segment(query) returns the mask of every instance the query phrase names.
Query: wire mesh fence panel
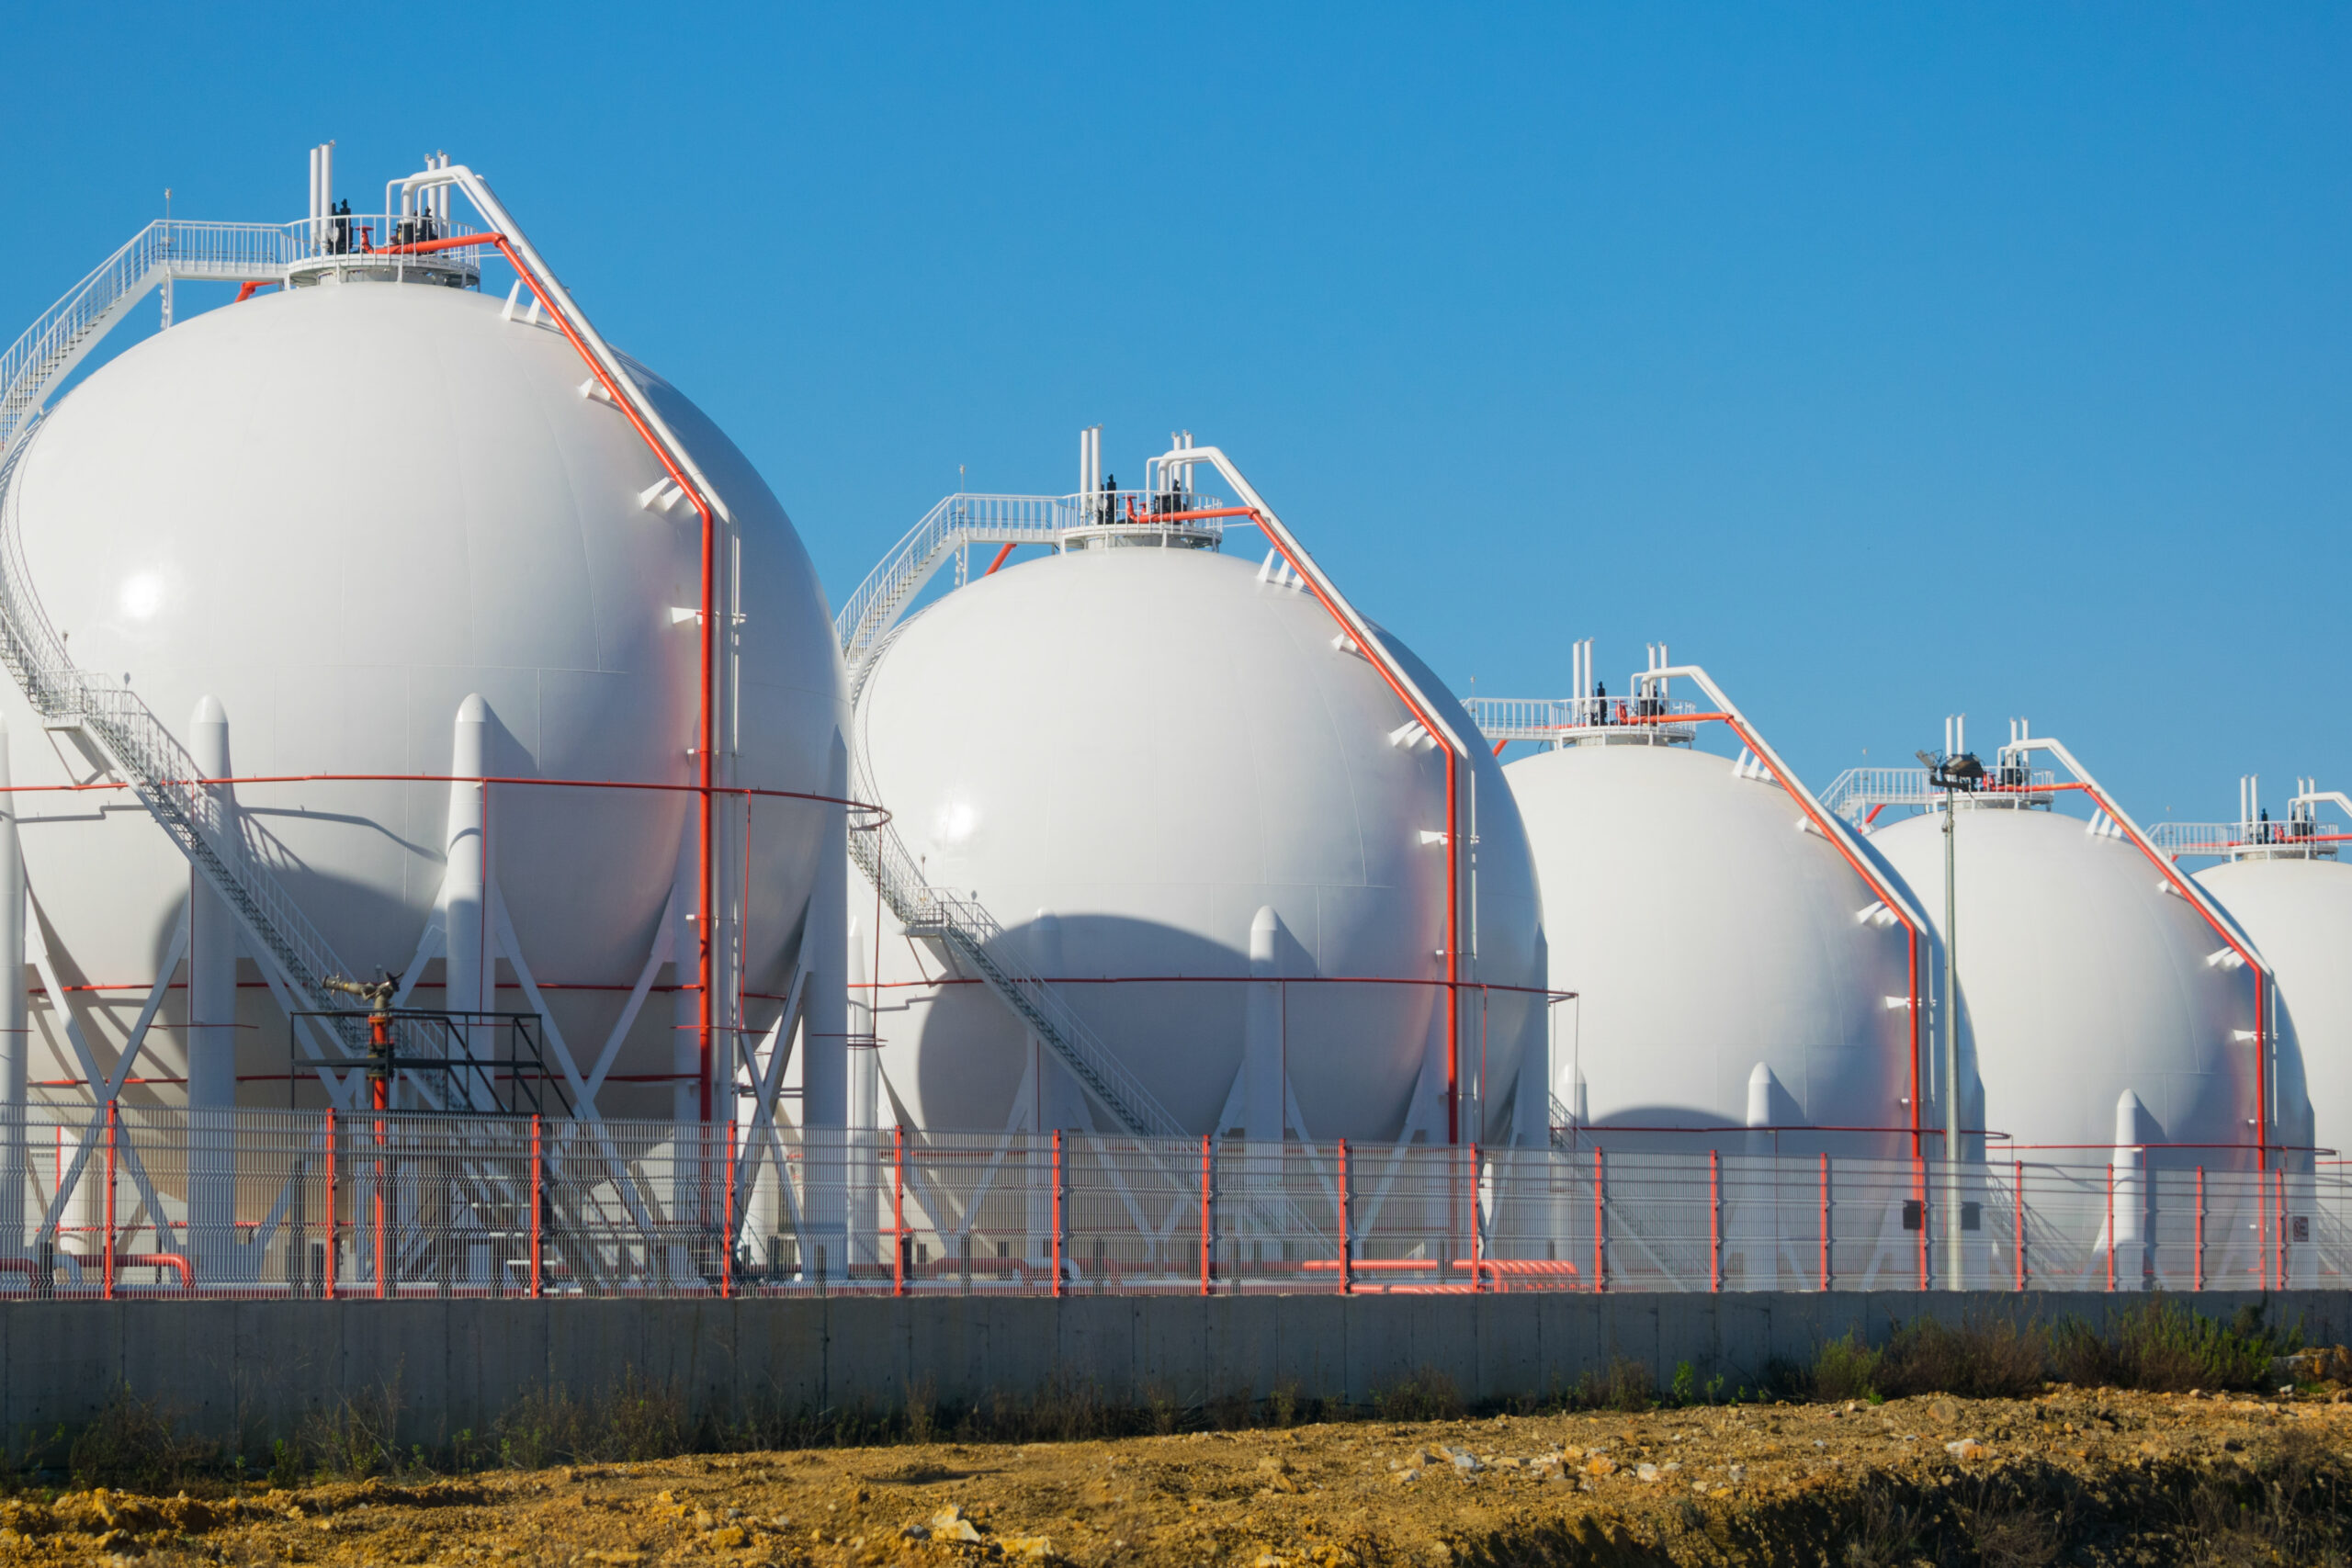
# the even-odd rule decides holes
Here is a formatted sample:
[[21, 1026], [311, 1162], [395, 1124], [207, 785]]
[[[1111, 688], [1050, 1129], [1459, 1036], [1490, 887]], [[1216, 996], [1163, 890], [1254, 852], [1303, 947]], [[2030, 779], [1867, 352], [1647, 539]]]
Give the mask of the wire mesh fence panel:
[[1347, 1292], [1918, 1290], [2179, 1291], [2331, 1286], [2352, 1272], [2352, 1181], [2334, 1160], [2262, 1172], [2132, 1148], [2078, 1160], [1917, 1161], [1684, 1150], [1528, 1149], [1118, 1137], [1084, 1133], [988, 1134], [385, 1111], [202, 1111], [51, 1098], [0, 1110], [0, 1299], [414, 1298], [448, 1296]]

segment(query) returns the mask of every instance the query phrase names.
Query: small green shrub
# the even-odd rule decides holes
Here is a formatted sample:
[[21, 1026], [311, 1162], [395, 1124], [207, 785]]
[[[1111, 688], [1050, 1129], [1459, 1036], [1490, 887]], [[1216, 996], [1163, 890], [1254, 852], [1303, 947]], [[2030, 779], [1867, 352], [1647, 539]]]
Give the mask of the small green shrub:
[[2007, 1319], [1973, 1320], [1958, 1326], [1922, 1317], [1897, 1328], [1879, 1353], [1876, 1390], [1889, 1398], [1925, 1393], [1946, 1393], [1967, 1398], [2020, 1398], [2038, 1393], [2045, 1380], [2050, 1337], [2038, 1328], [2022, 1328]]
[[397, 1420], [401, 1404], [396, 1383], [388, 1382], [352, 1396], [339, 1399], [306, 1419], [297, 1440], [318, 1468], [338, 1478], [356, 1479], [400, 1471], [403, 1460], [395, 1441]]
[[1801, 1375], [1806, 1395], [1825, 1401], [1872, 1400], [1880, 1396], [1876, 1384], [1882, 1355], [1867, 1347], [1851, 1329], [1846, 1335], [1821, 1346], [1811, 1367]]
[[1458, 1418], [1465, 1413], [1465, 1406], [1453, 1382], [1435, 1367], [1424, 1366], [1399, 1382], [1374, 1393], [1372, 1404], [1374, 1415], [1380, 1419], [1402, 1422], [1435, 1421]]
[[2104, 1333], [2078, 1320], [2066, 1321], [2053, 1333], [2050, 1362], [2054, 1377], [2082, 1385], [2108, 1385], [2171, 1393], [2191, 1389], [2253, 1389], [2267, 1385], [2272, 1359], [2300, 1348], [2300, 1329], [2276, 1330], [2267, 1326], [2262, 1307], [2247, 1303], [2227, 1325], [2161, 1297], [2115, 1315]]
[[310, 1471], [298, 1446], [283, 1438], [273, 1440], [271, 1450], [271, 1464], [267, 1472], [267, 1483], [274, 1488], [291, 1491], [302, 1485], [309, 1476]]

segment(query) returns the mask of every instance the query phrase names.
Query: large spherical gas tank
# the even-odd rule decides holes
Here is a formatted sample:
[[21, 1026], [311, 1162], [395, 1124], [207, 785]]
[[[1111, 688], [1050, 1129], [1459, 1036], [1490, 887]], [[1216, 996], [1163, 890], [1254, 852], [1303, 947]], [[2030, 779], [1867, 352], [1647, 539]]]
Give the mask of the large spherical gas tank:
[[[2009, 1134], [2020, 1157], [2065, 1163], [2103, 1164], [2119, 1134], [2119, 1101], [2127, 1091], [2138, 1099], [2137, 1137], [2153, 1145], [2151, 1163], [2252, 1168], [2258, 1066], [2249, 1034], [2256, 1025], [2256, 989], [2249, 970], [2229, 966], [2222, 939], [2129, 840], [2052, 811], [1987, 807], [1959, 811], [1955, 841], [1960, 988], [1973, 1021], [1991, 1127]], [[1871, 838], [1940, 927], [1944, 909], [1944, 849], [1939, 814], [1928, 813], [1883, 829]], [[2309, 1107], [2291, 1024], [2272, 1018], [2274, 1140], [2308, 1145]]]
[[[1779, 784], [1717, 756], [1666, 745], [1587, 744], [1525, 756], [1504, 770], [1525, 823], [1544, 889], [1552, 986], [1578, 998], [1559, 1008], [1552, 1065], [1560, 1100], [1573, 1109], [1582, 1074], [1585, 1126], [1611, 1144], [1698, 1152], [1723, 1141], [1684, 1134], [1647, 1137], [1610, 1129], [1739, 1127], [1758, 1114], [1771, 1126], [1884, 1130], [1873, 1132], [1776, 1134], [1768, 1147], [1785, 1156], [1816, 1151], [1889, 1156], [1908, 1151], [1910, 1060], [1907, 934], [1834, 844], [1803, 825], [1801, 808]], [[1748, 1149], [1744, 1134], [1724, 1146]]]
[[[672, 610], [698, 604], [700, 523], [691, 505], [641, 505], [662, 469], [619, 409], [580, 392], [586, 367], [553, 326], [511, 321], [481, 294], [415, 285], [351, 282], [262, 296], [184, 321], [99, 368], [37, 428], [9, 497], [9, 543], [77, 667], [125, 682], [183, 743], [200, 696], [223, 705], [235, 775], [449, 774], [456, 717], [469, 694], [488, 705], [487, 771], [493, 775], [686, 785], [699, 713], [695, 625]], [[495, 785], [490, 790], [488, 851], [521, 948], [585, 1072], [644, 964], [679, 867], [688, 793]], [[692, 403], [644, 371], [639, 379], [741, 525], [741, 784], [824, 794], [830, 739], [847, 719], [840, 667], [822, 594], [788, 518], [748, 460]], [[408, 967], [441, 884], [451, 785], [390, 780], [239, 784], [237, 803], [277, 846], [276, 874], [344, 963], [364, 974]], [[153, 980], [189, 891], [189, 866], [129, 795], [24, 795], [28, 876], [67, 983], [91, 984], [100, 1030], [130, 1021]], [[755, 807], [750, 848], [749, 989], [769, 991], [816, 874], [821, 807], [770, 800]], [[615, 1066], [606, 1113], [667, 1115], [673, 1020], [659, 1000], [645, 1009]], [[287, 1027], [247, 961], [241, 983], [244, 1099], [283, 1104]], [[4, 696], [17, 784], [63, 784], [93, 770], [9, 685]], [[437, 1006], [437, 964], [415, 1000]]]
[[[854, 738], [873, 788], [933, 886], [972, 895], [1007, 929], [1001, 942], [1047, 978], [1171, 1114], [1195, 1134], [1212, 1132], [1233, 1093], [1245, 1034], [1253, 921], [1272, 908], [1278, 1044], [1306, 1136], [1396, 1137], [1427, 1065], [1442, 1075], [1446, 807], [1442, 752], [1396, 735], [1408, 715], [1313, 598], [1215, 551], [1130, 547], [1068, 552], [989, 576], [937, 603], [897, 632], [861, 684]], [[1027, 1038], [1001, 1002], [974, 982], [931, 986], [945, 970], [937, 946], [903, 936], [888, 915], [879, 943], [869, 920], [853, 942], [852, 968], [879, 960], [881, 1066], [899, 1109], [922, 1126], [1001, 1129], [1018, 1118], [1030, 1068]], [[1502, 1136], [1521, 1055], [1542, 1043], [1544, 969], [1533, 872], [1509, 791], [1474, 729], [1433, 676], [1392, 640], [1388, 643], [1471, 747], [1459, 786], [1476, 799], [1477, 929], [1462, 976], [1507, 987], [1469, 1004], [1462, 1047], [1464, 1082], [1485, 1084], [1485, 1122], [1464, 1125], [1463, 1138]], [[1030, 1126], [1071, 1125], [1050, 1106], [1029, 1106]], [[853, 882], [853, 913], [873, 889]]]
[[2302, 1046], [2317, 1145], [2341, 1149], [2352, 1141], [2352, 867], [2329, 859], [2248, 859], [2208, 868], [2198, 875], [2246, 932], [2274, 973], [2278, 990]]

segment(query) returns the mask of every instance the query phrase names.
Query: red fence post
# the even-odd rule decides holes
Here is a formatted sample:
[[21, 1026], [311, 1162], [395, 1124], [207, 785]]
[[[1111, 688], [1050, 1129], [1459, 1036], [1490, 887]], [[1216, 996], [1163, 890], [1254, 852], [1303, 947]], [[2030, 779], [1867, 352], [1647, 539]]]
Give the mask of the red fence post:
[[1593, 1155], [1593, 1290], [1598, 1294], [1606, 1290], [1605, 1215], [1605, 1174], [1603, 1151], [1596, 1146]]
[[1200, 1241], [1200, 1293], [1204, 1296], [1211, 1295], [1211, 1258], [1212, 1138], [1204, 1134], [1201, 1141]]
[[2289, 1288], [2289, 1261], [2288, 1244], [2290, 1221], [2288, 1213], [2288, 1199], [2284, 1180], [2285, 1172], [2282, 1167], [2276, 1174], [2277, 1202], [2276, 1209], [2278, 1217], [2276, 1287], [2282, 1291]]
[[1051, 1189], [1051, 1294], [1058, 1299], [1063, 1293], [1063, 1228], [1064, 1224], [1062, 1161], [1063, 1137], [1060, 1129], [1052, 1133], [1050, 1174]]
[[102, 1272], [103, 1294], [107, 1301], [114, 1299], [116, 1272], [116, 1191], [118, 1103], [109, 1100], [106, 1133], [104, 1205], [104, 1254]]
[[529, 1203], [529, 1295], [534, 1299], [541, 1298], [543, 1290], [542, 1216], [544, 1188], [544, 1162], [542, 1118], [535, 1113], [531, 1122]]
[[1825, 1150], [1819, 1156], [1819, 1213], [1820, 1290], [1826, 1293], [1832, 1287], [1830, 1157]]
[[1355, 1274], [1350, 1271], [1350, 1262], [1355, 1259], [1355, 1235], [1348, 1228], [1348, 1141], [1341, 1137], [1339, 1141], [1339, 1294], [1345, 1295], [1355, 1290]]
[[1923, 1155], [1915, 1163], [1915, 1199], [1920, 1221], [1917, 1248], [1917, 1289], [1923, 1292], [1929, 1288], [1929, 1245], [1928, 1195], [1928, 1186], [1926, 1160]]
[[371, 1098], [373, 1109], [379, 1112], [374, 1122], [377, 1152], [370, 1183], [376, 1293], [378, 1299], [387, 1299], [390, 1293], [388, 1263], [396, 1262], [396, 1254], [390, 1249], [387, 1237], [387, 1217], [388, 1127], [382, 1113], [388, 1103], [388, 1081], [380, 1076], [371, 1076]]
[[1724, 1202], [1720, 1149], [1710, 1148], [1711, 1292], [1720, 1292], [1724, 1275]]
[[2013, 1218], [2014, 1249], [2013, 1265], [2015, 1290], [2021, 1292], [2026, 1287], [2027, 1271], [2026, 1258], [2026, 1224], [2027, 1206], [2023, 1173], [2024, 1168], [2022, 1160], [2013, 1160]]
[[2205, 1168], [2200, 1165], [2196, 1168], [2195, 1236], [2194, 1241], [2193, 1290], [2202, 1292], [2205, 1280], [2205, 1223], [2206, 1217]]
[[335, 1109], [330, 1104], [325, 1112], [324, 1134], [326, 1168], [324, 1207], [325, 1218], [325, 1252], [322, 1269], [322, 1292], [323, 1299], [334, 1300], [336, 1294], [336, 1269], [339, 1247], [339, 1230], [336, 1209], [338, 1177]]
[[893, 1296], [904, 1296], [907, 1292], [906, 1266], [908, 1255], [908, 1240], [905, 1229], [904, 1202], [904, 1125], [894, 1125], [893, 1172], [893, 1224], [894, 1249]]

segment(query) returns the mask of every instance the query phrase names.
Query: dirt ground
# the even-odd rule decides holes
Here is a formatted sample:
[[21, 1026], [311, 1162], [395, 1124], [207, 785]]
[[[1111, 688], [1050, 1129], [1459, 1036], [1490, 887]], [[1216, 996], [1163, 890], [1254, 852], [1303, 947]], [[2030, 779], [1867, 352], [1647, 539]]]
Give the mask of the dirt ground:
[[1549, 1562], [1781, 1562], [2311, 1561], [2303, 1555], [2214, 1556], [2199, 1532], [2249, 1529], [2265, 1495], [2280, 1495], [2280, 1455], [2307, 1502], [2335, 1508], [2352, 1404], [2059, 1389], [2030, 1401], [1897, 1400], [1882, 1404], [1716, 1406], [1401, 1424], [1371, 1422], [1019, 1446], [948, 1443], [742, 1454], [413, 1482], [371, 1481], [190, 1500], [101, 1492], [26, 1493], [0, 1504], [0, 1563], [57, 1562], [600, 1564], [697, 1562], [825, 1564], [1015, 1562], [1294, 1565]]

